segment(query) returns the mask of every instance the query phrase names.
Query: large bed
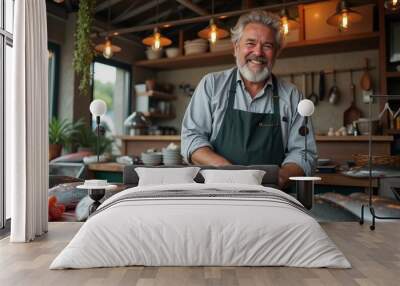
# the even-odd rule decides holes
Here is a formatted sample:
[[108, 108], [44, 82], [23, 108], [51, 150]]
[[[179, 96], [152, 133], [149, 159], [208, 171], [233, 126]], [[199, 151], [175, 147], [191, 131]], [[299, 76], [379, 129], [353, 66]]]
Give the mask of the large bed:
[[[273, 187], [277, 179], [277, 168], [273, 166], [254, 166], [249, 168], [268, 170], [261, 185], [202, 183], [168, 184], [145, 186], [137, 186], [138, 179], [134, 165], [124, 170], [124, 182], [133, 186], [106, 200], [81, 228], [73, 239], [51, 264], [50, 269], [110, 267], [135, 265], [156, 266], [277, 266], [351, 268], [350, 264], [342, 253], [330, 239], [318, 223], [298, 201], [291, 196]], [[196, 181], [202, 181], [198, 174]]]

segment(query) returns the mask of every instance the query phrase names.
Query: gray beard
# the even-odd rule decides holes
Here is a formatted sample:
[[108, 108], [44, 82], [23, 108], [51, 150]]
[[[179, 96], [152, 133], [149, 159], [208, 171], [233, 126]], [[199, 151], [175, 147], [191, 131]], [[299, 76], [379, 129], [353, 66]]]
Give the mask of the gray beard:
[[236, 63], [239, 70], [242, 76], [248, 81], [256, 83], [261, 82], [267, 79], [270, 75], [270, 69], [267, 67], [263, 68], [261, 71], [257, 72], [253, 72], [247, 65], [247, 63], [241, 66], [237, 59], [236, 58]]

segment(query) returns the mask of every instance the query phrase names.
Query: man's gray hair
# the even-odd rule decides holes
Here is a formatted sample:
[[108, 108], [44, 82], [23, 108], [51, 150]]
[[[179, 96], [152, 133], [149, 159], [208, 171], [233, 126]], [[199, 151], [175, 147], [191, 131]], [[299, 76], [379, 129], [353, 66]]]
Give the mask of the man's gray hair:
[[275, 43], [279, 51], [282, 43], [281, 24], [280, 17], [275, 14], [261, 10], [254, 10], [246, 14], [241, 15], [236, 25], [231, 30], [231, 39], [233, 43], [237, 43], [240, 39], [243, 33], [245, 26], [250, 23], [258, 23], [270, 28], [275, 32]]

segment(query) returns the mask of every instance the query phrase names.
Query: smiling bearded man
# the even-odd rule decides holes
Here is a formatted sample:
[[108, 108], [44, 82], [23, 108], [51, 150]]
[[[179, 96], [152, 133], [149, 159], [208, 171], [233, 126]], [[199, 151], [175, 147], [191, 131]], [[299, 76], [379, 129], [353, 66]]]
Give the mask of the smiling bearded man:
[[[219, 166], [234, 164], [239, 165], [279, 165], [279, 188], [286, 188], [290, 176], [313, 175], [317, 158], [315, 139], [310, 119], [308, 127], [310, 131], [307, 136], [308, 145], [307, 156], [310, 160], [304, 161], [304, 138], [298, 133], [303, 122], [302, 118], [297, 112], [297, 106], [303, 95], [294, 85], [286, 82], [274, 76], [272, 70], [281, 46], [280, 18], [273, 14], [259, 10], [255, 10], [240, 17], [236, 25], [232, 30], [232, 40], [236, 61], [236, 67], [224, 71], [208, 74], [201, 80], [196, 89], [183, 119], [181, 141], [182, 155], [188, 163]], [[291, 67], [285, 67], [289, 72]]]

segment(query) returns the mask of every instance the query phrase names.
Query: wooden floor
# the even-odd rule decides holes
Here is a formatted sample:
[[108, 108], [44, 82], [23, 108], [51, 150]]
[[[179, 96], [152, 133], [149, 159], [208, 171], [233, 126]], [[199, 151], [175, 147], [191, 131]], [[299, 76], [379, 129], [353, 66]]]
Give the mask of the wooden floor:
[[50, 223], [48, 234], [34, 242], [27, 244], [10, 244], [7, 238], [0, 241], [0, 286], [35, 285], [53, 285], [57, 286], [66, 285], [71, 286], [80, 285], [133, 285], [142, 286], [165, 285], [169, 286], [188, 285], [225, 285], [229, 286], [240, 285], [252, 286], [271, 285], [366, 285], [400, 285], [400, 222], [394, 222], [378, 223], [377, 228], [374, 232], [369, 230], [368, 225], [361, 226], [353, 222], [321, 224], [331, 238], [335, 242], [352, 264], [353, 268], [348, 270], [332, 269], [311, 269], [280, 267], [133, 267], [78, 270], [48, 270], [48, 266], [81, 226], [81, 223]]

